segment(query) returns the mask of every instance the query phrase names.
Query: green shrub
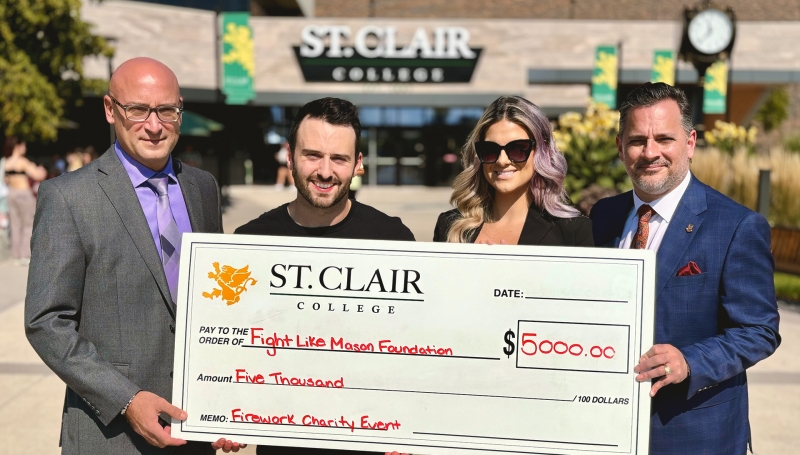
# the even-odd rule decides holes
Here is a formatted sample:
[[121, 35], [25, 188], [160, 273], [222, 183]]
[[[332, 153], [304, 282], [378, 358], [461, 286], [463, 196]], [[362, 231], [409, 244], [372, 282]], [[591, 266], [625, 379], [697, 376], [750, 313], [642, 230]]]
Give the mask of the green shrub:
[[708, 145], [719, 149], [728, 153], [732, 153], [737, 150], [743, 148], [751, 152], [753, 152], [757, 134], [757, 129], [754, 127], [746, 128], [743, 126], [717, 120], [713, 129], [705, 132], [704, 137]]
[[569, 111], [559, 117], [558, 126], [554, 131], [554, 138], [558, 148], [564, 155], [569, 165], [565, 182], [565, 188], [571, 199], [576, 204], [580, 202], [583, 190], [593, 184], [617, 192], [625, 191], [632, 188], [623, 163], [619, 159], [615, 140], [619, 122], [619, 112], [608, 109], [604, 104], [590, 104], [584, 114]]
[[800, 152], [800, 134], [795, 134], [790, 136], [789, 136], [784, 139], [784, 148], [792, 152]]
[[790, 102], [789, 94], [785, 87], [778, 87], [771, 92], [763, 104], [756, 113], [755, 119], [761, 123], [765, 131], [768, 132], [779, 127], [781, 123], [787, 119], [789, 114]]
[[800, 302], [800, 276], [780, 272], [776, 272], [774, 276], [775, 288], [778, 299]]

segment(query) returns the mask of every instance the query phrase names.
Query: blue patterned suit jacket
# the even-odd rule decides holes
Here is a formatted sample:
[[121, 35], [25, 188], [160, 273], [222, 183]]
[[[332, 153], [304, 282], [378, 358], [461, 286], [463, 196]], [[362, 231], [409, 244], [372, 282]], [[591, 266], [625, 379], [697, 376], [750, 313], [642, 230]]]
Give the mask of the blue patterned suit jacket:
[[[773, 280], [774, 264], [770, 249], [770, 227], [762, 216], [736, 203], [693, 177], [676, 210], [657, 253], [655, 344], [672, 344], [682, 352], [691, 369], [691, 375], [683, 382], [662, 388], [653, 399], [650, 445], [652, 455], [683, 454], [705, 455], [709, 454], [730, 455], [746, 453], [750, 435], [746, 369], [772, 354], [780, 343], [778, 328], [779, 321]], [[595, 244], [599, 246], [618, 247], [626, 219], [633, 206], [632, 192], [601, 200], [594, 207], [591, 214]], [[698, 275], [677, 277], [678, 270], [690, 261], [697, 262], [702, 273]]]

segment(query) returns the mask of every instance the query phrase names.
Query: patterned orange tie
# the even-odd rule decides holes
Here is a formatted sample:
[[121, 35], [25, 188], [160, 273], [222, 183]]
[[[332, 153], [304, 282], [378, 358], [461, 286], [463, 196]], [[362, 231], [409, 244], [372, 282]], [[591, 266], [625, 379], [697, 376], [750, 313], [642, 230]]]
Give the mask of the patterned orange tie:
[[637, 214], [639, 218], [637, 230], [630, 247], [632, 249], [645, 249], [647, 246], [647, 242], [649, 234], [649, 220], [655, 212], [649, 205], [644, 204], [638, 209]]

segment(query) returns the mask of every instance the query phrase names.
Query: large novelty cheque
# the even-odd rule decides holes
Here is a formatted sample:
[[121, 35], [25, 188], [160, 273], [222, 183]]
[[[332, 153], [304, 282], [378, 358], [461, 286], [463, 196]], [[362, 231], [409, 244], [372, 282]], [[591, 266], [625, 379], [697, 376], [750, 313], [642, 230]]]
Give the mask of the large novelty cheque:
[[245, 443], [368, 451], [395, 451], [438, 455], [497, 452], [541, 454], [647, 454], [649, 445], [650, 383], [637, 384], [633, 367], [653, 342], [655, 261], [652, 252], [608, 249], [340, 240], [283, 237], [186, 234], [183, 239], [175, 353], [173, 403], [189, 412], [187, 421], [173, 421], [173, 437], [210, 441], [223, 437]]

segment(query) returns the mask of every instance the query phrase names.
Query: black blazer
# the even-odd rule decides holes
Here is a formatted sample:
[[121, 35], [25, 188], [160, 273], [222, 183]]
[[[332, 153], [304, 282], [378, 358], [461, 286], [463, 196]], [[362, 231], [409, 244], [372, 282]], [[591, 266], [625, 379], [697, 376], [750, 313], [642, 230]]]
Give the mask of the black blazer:
[[[567, 246], [594, 246], [592, 231], [592, 223], [590, 219], [584, 216], [579, 216], [572, 218], [561, 218], [553, 216], [546, 212], [541, 211], [533, 203], [530, 207], [518, 243], [522, 245]], [[440, 214], [436, 223], [433, 242], [446, 242], [448, 229], [461, 215], [457, 208]], [[480, 233], [480, 229], [476, 229], [471, 234], [469, 239], [472, 244]]]

